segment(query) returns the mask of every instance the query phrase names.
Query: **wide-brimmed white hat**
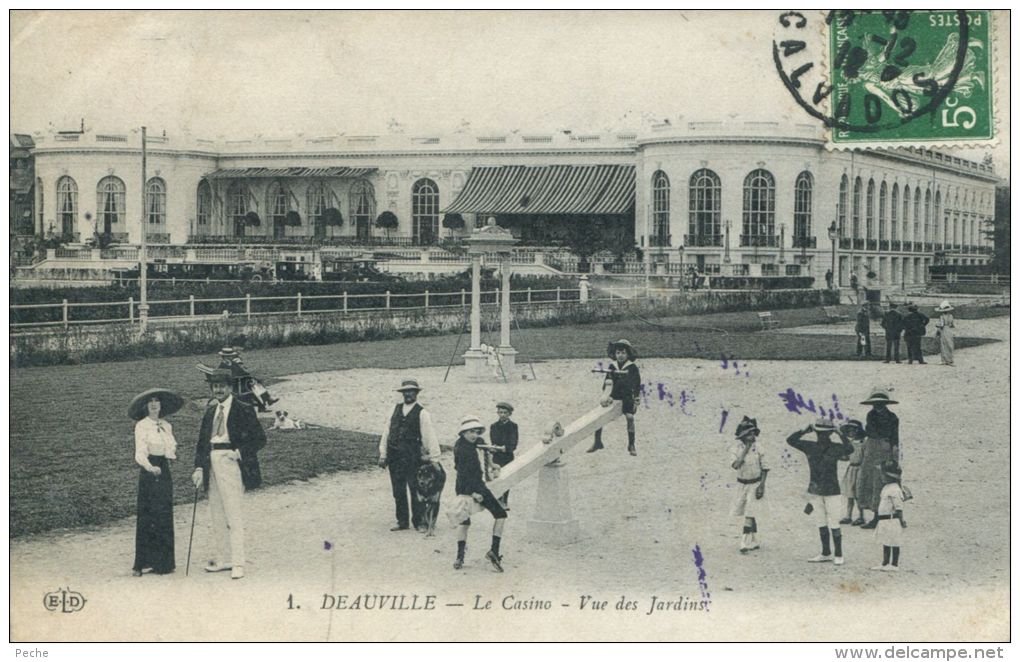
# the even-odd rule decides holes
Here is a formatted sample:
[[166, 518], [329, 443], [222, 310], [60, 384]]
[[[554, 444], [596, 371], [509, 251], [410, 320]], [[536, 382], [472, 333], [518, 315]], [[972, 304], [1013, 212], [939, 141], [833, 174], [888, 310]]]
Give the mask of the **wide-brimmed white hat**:
[[878, 387], [876, 387], [870, 390], [870, 397], [860, 403], [860, 404], [869, 405], [882, 404], [887, 405], [894, 404], [898, 404], [898, 402], [890, 398], [889, 389]]
[[473, 415], [470, 415], [463, 418], [459, 428], [458, 433], [462, 433], [468, 430], [479, 429], [484, 431], [485, 427], [478, 417]]
[[954, 309], [948, 301], [949, 300], [943, 300], [936, 309], [936, 312], [952, 312]]

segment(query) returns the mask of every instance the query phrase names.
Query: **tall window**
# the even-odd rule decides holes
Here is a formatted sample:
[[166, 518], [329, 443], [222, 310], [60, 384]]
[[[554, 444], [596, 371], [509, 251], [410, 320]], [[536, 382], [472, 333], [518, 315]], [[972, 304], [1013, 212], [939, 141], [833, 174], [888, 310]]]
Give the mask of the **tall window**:
[[291, 210], [289, 189], [282, 182], [276, 181], [269, 186], [267, 193], [267, 212], [274, 237], [285, 237], [286, 217], [287, 213]]
[[867, 240], [874, 240], [874, 226], [875, 204], [875, 184], [873, 179], [869, 179], [866, 196], [865, 221], [865, 235]]
[[838, 229], [841, 236], [845, 234], [847, 214], [849, 183], [848, 177], [844, 174], [841, 179], [840, 184], [837, 214], [838, 218]]
[[938, 242], [949, 243], [949, 226], [948, 214], [944, 220], [941, 205], [941, 190], [937, 190], [935, 194], [933, 215], [934, 225], [934, 241]]
[[125, 211], [125, 195], [126, 189], [123, 181], [114, 176], [109, 176], [99, 181], [97, 188], [97, 221], [104, 228], [104, 232], [112, 226], [122, 222]]
[[914, 241], [910, 220], [911, 196], [911, 191], [909, 185], [904, 187], [903, 192], [903, 197], [902, 216], [901, 220], [902, 226], [902, 237], [904, 241]]
[[768, 245], [769, 237], [773, 237], [775, 233], [775, 186], [773, 174], [765, 170], [757, 169], [748, 174], [744, 181], [743, 198], [743, 235], [756, 238], [750, 245]]
[[880, 186], [879, 196], [878, 215], [879, 222], [878, 229], [878, 238], [883, 241], [887, 236], [887, 192], [887, 186], [884, 180]]
[[370, 231], [375, 209], [374, 198], [374, 190], [372, 184], [365, 180], [359, 180], [352, 185], [350, 196], [350, 217], [358, 240], [367, 240], [370, 236]]
[[914, 242], [923, 242], [924, 240], [921, 235], [921, 187], [914, 187]]
[[689, 184], [689, 232], [695, 245], [714, 246], [721, 246], [721, 180], [715, 172], [707, 169], [700, 169], [691, 176]]
[[227, 199], [227, 215], [235, 236], [244, 236], [244, 230], [245, 216], [249, 210], [249, 193], [247, 185], [243, 182], [239, 181], [234, 181], [228, 190]]
[[813, 182], [812, 176], [809, 172], [805, 171], [798, 175], [795, 185], [794, 229], [794, 238], [808, 238], [811, 234], [811, 225]]
[[927, 189], [925, 192], [924, 203], [924, 241], [928, 242], [932, 241], [931, 228], [931, 205], [932, 201], [931, 190]]
[[315, 182], [310, 185], [307, 190], [307, 223], [313, 230], [316, 235], [324, 235], [323, 217], [323, 213], [329, 206], [328, 202], [327, 187], [324, 182]]
[[44, 224], [44, 196], [43, 183], [41, 178], [37, 178], [35, 189], [37, 196], [37, 207], [38, 225], [41, 233], [47, 233], [48, 231]]
[[655, 172], [652, 179], [653, 207], [652, 215], [653, 221], [653, 236], [650, 240], [651, 245], [664, 246], [669, 246], [670, 208], [670, 183], [666, 174], [661, 170]]
[[412, 239], [415, 244], [425, 245], [434, 243], [438, 236], [439, 218], [439, 197], [437, 185], [431, 179], [424, 178], [416, 181], [412, 188]]
[[891, 201], [890, 239], [894, 241], [898, 239], [898, 231], [899, 197], [899, 190], [898, 183], [894, 183], [892, 190]]
[[62, 234], [69, 235], [74, 233], [74, 229], [77, 224], [78, 190], [76, 183], [71, 177], [65, 176], [59, 179], [57, 183], [57, 212]]
[[164, 226], [166, 222], [166, 186], [164, 181], [160, 178], [151, 178], [146, 185], [146, 214], [149, 226], [156, 225]]
[[197, 192], [197, 225], [203, 228], [207, 228], [210, 222], [212, 206], [212, 194], [210, 185], [208, 181], [203, 180], [199, 184]]
[[862, 181], [860, 177], [857, 177], [854, 182], [852, 208], [852, 226], [851, 230], [853, 238], [861, 238], [861, 209]]

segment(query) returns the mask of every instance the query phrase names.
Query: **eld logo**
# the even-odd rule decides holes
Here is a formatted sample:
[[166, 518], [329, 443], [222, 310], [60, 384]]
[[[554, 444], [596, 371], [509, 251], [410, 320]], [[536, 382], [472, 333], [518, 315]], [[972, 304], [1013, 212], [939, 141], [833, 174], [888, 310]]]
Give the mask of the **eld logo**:
[[70, 613], [83, 610], [86, 600], [79, 592], [72, 591], [68, 588], [48, 593], [44, 596], [44, 605], [47, 610], [54, 612]]

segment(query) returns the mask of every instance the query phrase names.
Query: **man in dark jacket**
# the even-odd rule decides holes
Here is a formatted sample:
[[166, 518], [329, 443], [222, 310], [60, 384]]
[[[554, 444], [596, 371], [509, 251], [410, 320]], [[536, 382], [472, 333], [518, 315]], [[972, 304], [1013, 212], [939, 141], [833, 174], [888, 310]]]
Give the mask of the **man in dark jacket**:
[[855, 332], [857, 336], [856, 354], [859, 359], [863, 353], [865, 358], [871, 358], [870, 327], [870, 318], [867, 304], [862, 304], [856, 316]]
[[[213, 529], [217, 539], [219, 557], [210, 561], [205, 569], [210, 572], [230, 570], [232, 579], [243, 579], [245, 558], [244, 543], [244, 526], [241, 504], [244, 490], [257, 488], [262, 481], [256, 453], [266, 445], [265, 432], [252, 407], [234, 398], [231, 391], [232, 375], [229, 369], [217, 369], [205, 376], [216, 402], [207, 408], [201, 423], [192, 478], [196, 488], [203, 487], [207, 491]], [[226, 555], [229, 535], [229, 563]]]
[[889, 363], [891, 359], [897, 363], [901, 363], [899, 356], [900, 337], [903, 330], [903, 317], [897, 309], [896, 303], [890, 303], [889, 309], [884, 315], [882, 319], [881, 324], [885, 332], [886, 346], [886, 351], [884, 363]]
[[903, 318], [903, 326], [904, 338], [907, 348], [907, 352], [908, 364], [912, 364], [915, 359], [920, 364], [925, 364], [923, 357], [921, 346], [921, 342], [926, 332], [925, 328], [929, 321], [929, 318], [919, 311], [915, 304], [908, 304], [908, 314]]

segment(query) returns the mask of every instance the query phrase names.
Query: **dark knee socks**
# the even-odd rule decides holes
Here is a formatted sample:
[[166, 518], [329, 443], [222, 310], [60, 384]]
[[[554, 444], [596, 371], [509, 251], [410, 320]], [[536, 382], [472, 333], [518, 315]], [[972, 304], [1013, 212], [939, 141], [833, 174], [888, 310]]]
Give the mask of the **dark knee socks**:
[[491, 550], [498, 558], [500, 554], [500, 547], [501, 537], [493, 535], [492, 537], [492, 541]]
[[819, 527], [819, 535], [821, 540], [822, 550], [822, 556], [829, 556], [831, 553], [829, 535], [829, 530], [827, 526]]
[[751, 526], [744, 526], [743, 529], [743, 533], [745, 534], [749, 534], [753, 532], [753, 530]]
[[750, 527], [751, 531], [749, 532], [753, 533], [757, 533], [757, 526], [756, 519], [752, 518]]
[[892, 560], [891, 562], [894, 567], [898, 567], [899, 558], [900, 552], [900, 547], [898, 546], [891, 547], [892, 553]]
[[841, 536], [841, 531], [839, 528], [835, 528], [831, 530], [832, 532], [832, 536], [834, 551], [834, 555], [837, 557], [842, 557]]
[[628, 443], [629, 447], [635, 447], [636, 439], [635, 423], [634, 423], [633, 419], [627, 421], [627, 425]]
[[890, 556], [891, 550], [890, 546], [883, 545], [883, 558], [882, 565], [885, 566], [889, 564], [890, 560]]
[[463, 559], [465, 554], [466, 545], [466, 541], [457, 541], [457, 559]]

